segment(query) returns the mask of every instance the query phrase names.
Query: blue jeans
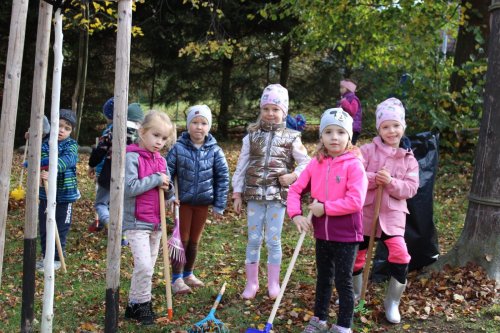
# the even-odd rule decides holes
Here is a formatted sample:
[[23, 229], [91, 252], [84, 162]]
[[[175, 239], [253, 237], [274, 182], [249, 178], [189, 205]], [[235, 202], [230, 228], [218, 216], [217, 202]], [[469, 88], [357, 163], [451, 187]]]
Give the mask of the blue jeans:
[[96, 190], [94, 206], [98, 216], [99, 220], [102, 225], [107, 225], [109, 222], [109, 210], [110, 194], [110, 190], [102, 186], [98, 185]]

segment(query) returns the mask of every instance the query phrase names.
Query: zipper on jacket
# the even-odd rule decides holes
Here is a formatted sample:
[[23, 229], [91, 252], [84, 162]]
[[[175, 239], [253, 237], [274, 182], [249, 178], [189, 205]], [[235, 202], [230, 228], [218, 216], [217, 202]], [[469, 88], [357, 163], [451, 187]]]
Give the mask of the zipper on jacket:
[[[325, 202], [327, 201], [329, 192], [328, 190], [329, 186], [329, 179], [330, 167], [330, 163], [331, 161], [329, 159], [327, 167], [326, 183], [325, 181], [326, 187], [326, 191]], [[326, 240], [329, 241], [328, 228], [329, 217], [326, 213], [326, 209], [325, 211], [325, 232]]]
[[269, 158], [271, 147], [273, 140], [275, 132], [276, 131], [271, 131], [270, 134], [270, 138], [269, 143], [267, 146], [265, 159], [264, 170], [263, 178], [266, 180], [263, 187], [264, 191], [264, 198], [263, 198], [265, 201], [267, 194], [267, 184], [268, 166]]
[[[195, 204], [197, 201], [199, 180], [199, 167], [200, 163], [195, 163], [196, 167], [195, 168], [195, 183], [194, 181], [196, 191], [193, 192], [193, 197], [192, 204]], [[200, 161], [200, 150], [202, 149], [197, 149], [196, 152], [196, 160], [199, 161]]]

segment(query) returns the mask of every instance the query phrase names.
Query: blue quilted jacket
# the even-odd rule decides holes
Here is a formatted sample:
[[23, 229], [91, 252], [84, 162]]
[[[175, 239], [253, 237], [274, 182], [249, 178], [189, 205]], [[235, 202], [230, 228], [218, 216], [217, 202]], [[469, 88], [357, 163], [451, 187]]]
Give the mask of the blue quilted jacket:
[[216, 139], [210, 134], [205, 138], [205, 142], [200, 148], [196, 148], [193, 144], [188, 133], [184, 131], [176, 143], [168, 153], [166, 158], [171, 178], [178, 177], [179, 197], [180, 202], [193, 205], [213, 205], [214, 209], [217, 213], [222, 214], [227, 204], [227, 196], [229, 188], [229, 168], [224, 154], [222, 150], [217, 144]]

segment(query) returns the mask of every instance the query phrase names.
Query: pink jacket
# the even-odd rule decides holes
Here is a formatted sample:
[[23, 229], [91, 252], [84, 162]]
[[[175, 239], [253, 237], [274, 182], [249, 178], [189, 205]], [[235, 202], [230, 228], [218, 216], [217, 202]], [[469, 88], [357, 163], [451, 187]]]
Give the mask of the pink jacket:
[[[136, 203], [135, 215], [138, 220], [158, 225], [160, 222], [160, 211], [159, 190], [157, 186], [149, 189], [145, 189], [143, 193], [136, 196]], [[138, 178], [143, 179], [159, 173], [163, 173], [167, 174], [166, 167], [166, 160], [157, 152], [154, 153], [140, 147], [136, 144], [127, 145], [126, 152], [134, 152], [138, 154]]]
[[372, 143], [361, 146], [361, 151], [363, 155], [366, 172], [369, 181], [365, 204], [363, 210], [364, 235], [371, 235], [371, 226], [374, 214], [375, 199], [377, 186], [375, 182], [375, 176], [378, 171], [384, 167], [389, 171], [392, 177], [391, 183], [385, 186], [383, 192], [380, 210], [379, 221], [379, 227], [377, 231], [377, 237], [381, 237], [381, 230], [388, 235], [397, 235], [404, 236], [406, 220], [406, 214], [409, 214], [406, 201], [415, 195], [419, 186], [419, 172], [418, 163], [414, 156], [412, 150], [408, 151], [402, 148], [393, 148], [384, 144], [379, 136], [374, 138]]
[[316, 238], [326, 240], [344, 242], [358, 242], [363, 240], [362, 219], [362, 209], [365, 198], [368, 183], [358, 148], [355, 149], [335, 158], [327, 157], [320, 163], [317, 158], [312, 159], [295, 183], [290, 187], [287, 202], [287, 212], [291, 218], [302, 214], [301, 205], [301, 195], [310, 189], [312, 198], [324, 203], [325, 215], [319, 218], [313, 217], [314, 234]]

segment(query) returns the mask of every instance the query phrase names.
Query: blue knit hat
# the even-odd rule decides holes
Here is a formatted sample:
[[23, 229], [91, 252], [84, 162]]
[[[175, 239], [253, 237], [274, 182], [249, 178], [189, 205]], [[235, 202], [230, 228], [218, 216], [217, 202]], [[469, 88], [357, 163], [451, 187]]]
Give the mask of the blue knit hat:
[[141, 123], [144, 119], [144, 114], [141, 105], [138, 103], [132, 103], [128, 106], [127, 113], [127, 120], [130, 121]]
[[290, 116], [292, 115], [287, 115], [286, 120], [286, 127], [295, 130], [302, 132], [305, 129], [306, 125], [306, 118], [302, 114], [298, 114], [294, 117]]
[[59, 115], [59, 119], [63, 119], [69, 122], [74, 130], [75, 126], [76, 128], [76, 121], [77, 121], [76, 117], [76, 113], [69, 109], [61, 109]]
[[113, 118], [114, 106], [114, 97], [112, 97], [106, 101], [103, 106], [103, 113], [106, 118], [110, 120], [114, 119]]

